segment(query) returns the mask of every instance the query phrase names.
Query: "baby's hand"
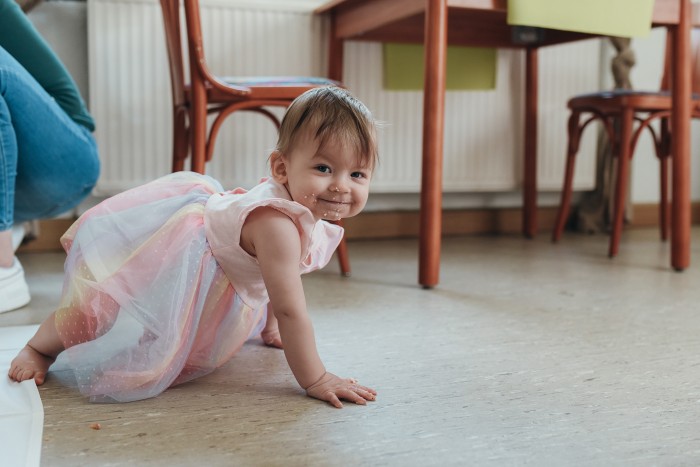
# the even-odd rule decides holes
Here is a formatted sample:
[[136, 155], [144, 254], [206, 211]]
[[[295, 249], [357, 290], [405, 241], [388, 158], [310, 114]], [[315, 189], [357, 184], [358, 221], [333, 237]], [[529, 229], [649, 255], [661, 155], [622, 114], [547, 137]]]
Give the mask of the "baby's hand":
[[307, 395], [316, 399], [327, 401], [337, 408], [343, 408], [340, 398], [361, 405], [366, 405], [366, 401], [375, 401], [377, 392], [372, 389], [358, 384], [356, 380], [351, 378], [347, 379], [343, 379], [326, 371], [323, 376], [316, 382], [306, 389]]

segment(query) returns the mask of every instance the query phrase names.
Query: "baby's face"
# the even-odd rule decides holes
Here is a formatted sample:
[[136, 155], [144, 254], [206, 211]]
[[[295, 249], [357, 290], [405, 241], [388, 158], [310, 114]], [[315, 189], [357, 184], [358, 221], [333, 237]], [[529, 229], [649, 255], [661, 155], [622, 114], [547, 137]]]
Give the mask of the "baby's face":
[[316, 219], [337, 220], [357, 215], [364, 207], [368, 199], [370, 179], [372, 174], [371, 169], [362, 165], [358, 156], [350, 146], [334, 141], [326, 142], [323, 147], [319, 147], [319, 143], [310, 137], [302, 137], [288, 155], [283, 155], [286, 167], [286, 179], [285, 184], [290, 192], [292, 199], [308, 208]]

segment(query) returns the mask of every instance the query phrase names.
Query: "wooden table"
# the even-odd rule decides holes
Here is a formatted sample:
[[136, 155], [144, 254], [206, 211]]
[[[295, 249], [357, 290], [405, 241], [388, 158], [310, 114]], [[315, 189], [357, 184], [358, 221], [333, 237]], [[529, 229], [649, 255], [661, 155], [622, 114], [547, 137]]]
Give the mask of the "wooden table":
[[[537, 105], [538, 47], [594, 37], [586, 34], [546, 29], [543, 40], [536, 43], [517, 44], [512, 41], [512, 27], [506, 24], [507, 0], [334, 0], [317, 9], [316, 13], [330, 15], [329, 78], [343, 81], [343, 48], [345, 39], [388, 42], [425, 43], [425, 65], [419, 263], [419, 284], [427, 288], [435, 286], [439, 280], [441, 237], [441, 220], [446, 52], [447, 44], [525, 49], [526, 58], [523, 199], [523, 234], [532, 238], [537, 232], [536, 206], [537, 186]], [[653, 15], [653, 25], [668, 27], [673, 48], [674, 82], [672, 125], [674, 132], [672, 143], [672, 203], [671, 266], [679, 272], [690, 265], [690, 97], [691, 93], [690, 54], [690, 0], [656, 0]]]

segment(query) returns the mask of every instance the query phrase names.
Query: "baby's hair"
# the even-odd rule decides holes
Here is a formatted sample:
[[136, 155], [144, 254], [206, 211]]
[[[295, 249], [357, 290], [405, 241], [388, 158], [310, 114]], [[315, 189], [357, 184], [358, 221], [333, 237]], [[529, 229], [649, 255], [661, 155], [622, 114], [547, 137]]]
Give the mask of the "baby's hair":
[[319, 141], [320, 147], [324, 146], [329, 139], [333, 139], [354, 148], [358, 154], [362, 165], [373, 169], [376, 165], [378, 157], [378, 152], [376, 140], [376, 122], [365, 105], [346, 90], [335, 86], [330, 86], [311, 89], [295, 99], [288, 109], [282, 121], [276, 149], [283, 153], [288, 153], [294, 146], [301, 132], [305, 130], [312, 131], [315, 139]]

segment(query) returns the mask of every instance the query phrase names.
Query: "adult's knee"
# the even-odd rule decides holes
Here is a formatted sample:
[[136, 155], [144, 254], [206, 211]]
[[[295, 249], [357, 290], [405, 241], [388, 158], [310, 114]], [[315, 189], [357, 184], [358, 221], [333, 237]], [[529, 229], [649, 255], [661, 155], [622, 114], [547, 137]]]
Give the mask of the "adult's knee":
[[65, 213], [78, 206], [83, 200], [89, 196], [96, 184], [99, 177], [100, 165], [98, 157], [95, 153], [92, 157], [86, 157], [80, 165], [69, 170], [63, 167], [57, 167], [50, 173], [45, 173], [38, 177], [18, 177], [15, 194], [15, 222], [20, 222], [37, 219], [55, 217]]

